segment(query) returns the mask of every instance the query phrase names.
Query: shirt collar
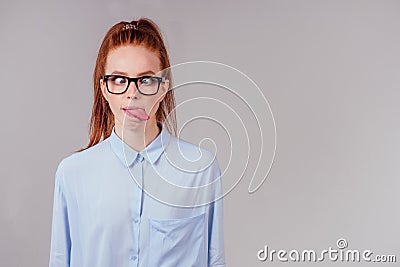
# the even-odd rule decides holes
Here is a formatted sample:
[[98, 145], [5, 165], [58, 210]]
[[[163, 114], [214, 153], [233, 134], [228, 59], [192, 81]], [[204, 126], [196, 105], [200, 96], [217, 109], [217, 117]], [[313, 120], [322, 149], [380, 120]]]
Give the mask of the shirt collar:
[[164, 150], [168, 144], [171, 136], [167, 129], [163, 126], [161, 122], [157, 122], [157, 124], [161, 129], [160, 133], [149, 145], [139, 152], [133, 149], [126, 144], [115, 132], [115, 125], [113, 128], [110, 136], [106, 140], [110, 141], [111, 148], [116, 155], [125, 167], [131, 167], [133, 163], [139, 154], [146, 160], [152, 164], [154, 164], [161, 155]]

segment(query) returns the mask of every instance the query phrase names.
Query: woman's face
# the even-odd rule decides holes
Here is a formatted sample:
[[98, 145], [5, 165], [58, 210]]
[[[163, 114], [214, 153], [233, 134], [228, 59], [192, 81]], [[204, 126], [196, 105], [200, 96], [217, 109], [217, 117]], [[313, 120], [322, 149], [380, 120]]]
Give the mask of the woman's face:
[[[132, 131], [143, 130], [144, 126], [149, 127], [156, 127], [156, 120], [155, 115], [158, 109], [160, 103], [164, 98], [169, 86], [169, 80], [161, 83], [157, 94], [153, 95], [144, 95], [139, 92], [134, 82], [131, 82], [127, 91], [122, 94], [111, 94], [107, 89], [105, 81], [101, 80], [100, 83], [103, 95], [108, 102], [115, 119], [115, 127], [117, 132], [121, 133], [122, 129]], [[105, 69], [105, 75], [115, 74], [130, 77], [151, 76], [160, 72], [160, 61], [156, 52], [154, 52], [142, 46], [126, 45], [128, 46], [122, 46], [110, 51], [107, 58]], [[116, 80], [115, 83], [122, 83], [122, 80]], [[147, 120], [147, 115], [150, 118]]]

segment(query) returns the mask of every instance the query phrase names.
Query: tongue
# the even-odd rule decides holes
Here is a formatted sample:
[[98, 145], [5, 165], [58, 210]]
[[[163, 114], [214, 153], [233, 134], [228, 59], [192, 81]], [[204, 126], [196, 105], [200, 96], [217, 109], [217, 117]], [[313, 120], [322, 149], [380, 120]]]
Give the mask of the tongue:
[[148, 120], [150, 118], [147, 114], [143, 109], [135, 109], [133, 110], [126, 110], [126, 112], [130, 114], [130, 115], [135, 117], [141, 120]]

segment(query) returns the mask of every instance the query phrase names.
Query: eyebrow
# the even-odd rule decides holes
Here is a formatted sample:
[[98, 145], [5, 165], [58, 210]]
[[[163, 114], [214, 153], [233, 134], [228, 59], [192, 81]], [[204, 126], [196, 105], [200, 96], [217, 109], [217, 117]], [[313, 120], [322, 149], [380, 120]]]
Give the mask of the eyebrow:
[[[148, 70], [137, 74], [137, 78], [138, 77], [142, 76], [146, 74], [150, 74], [154, 75], [156, 73], [152, 72], [154, 71]], [[116, 70], [117, 71], [114, 71], [110, 74], [118, 74], [126, 76], [129, 76], [128, 73]]]

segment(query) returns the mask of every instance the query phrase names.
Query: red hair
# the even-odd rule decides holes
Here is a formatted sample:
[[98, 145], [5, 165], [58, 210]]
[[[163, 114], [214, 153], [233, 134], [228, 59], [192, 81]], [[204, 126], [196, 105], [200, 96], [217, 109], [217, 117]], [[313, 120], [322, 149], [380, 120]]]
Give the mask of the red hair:
[[[79, 152], [91, 147], [110, 136], [114, 123], [114, 117], [112, 112], [100, 89], [100, 79], [105, 73], [105, 68], [107, 57], [110, 51], [124, 45], [138, 45], [143, 46], [157, 53], [159, 57], [161, 70], [163, 70], [166, 77], [170, 82], [170, 88], [172, 88], [172, 75], [170, 71], [170, 63], [169, 58], [160, 29], [153, 21], [147, 18], [142, 18], [136, 21], [127, 22], [123, 21], [116, 24], [109, 29], [104, 38], [100, 47], [97, 58], [93, 76], [94, 101], [93, 104], [89, 130], [89, 142], [87, 146], [75, 152]], [[173, 90], [169, 89], [163, 100], [162, 100], [156, 113], [156, 120], [162, 122], [171, 134], [176, 135], [176, 127], [175, 100]]]

